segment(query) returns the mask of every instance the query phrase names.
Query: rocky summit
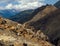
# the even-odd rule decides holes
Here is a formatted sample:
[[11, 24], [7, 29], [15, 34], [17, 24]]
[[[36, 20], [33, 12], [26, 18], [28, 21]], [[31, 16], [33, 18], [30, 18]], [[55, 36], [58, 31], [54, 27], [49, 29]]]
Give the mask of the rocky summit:
[[14, 22], [10, 20], [0, 17], [0, 46], [55, 46], [49, 42], [49, 40], [48, 36], [47, 36], [42, 32], [41, 31], [41, 30], [36, 31], [33, 27], [29, 29], [27, 28], [25, 28], [25, 24], [20, 24], [16, 22]]

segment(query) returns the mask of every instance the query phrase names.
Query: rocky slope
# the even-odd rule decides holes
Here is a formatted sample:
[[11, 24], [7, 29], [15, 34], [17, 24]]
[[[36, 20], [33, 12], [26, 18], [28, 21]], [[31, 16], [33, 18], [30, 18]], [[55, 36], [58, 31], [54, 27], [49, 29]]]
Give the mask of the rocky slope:
[[32, 26], [30, 29], [24, 27], [27, 25], [23, 24], [23, 25], [16, 22], [14, 22], [10, 20], [3, 18], [0, 17], [0, 46], [55, 46], [53, 45], [49, 42], [49, 39], [47, 35], [46, 35], [42, 32], [41, 31], [41, 30], [36, 31]]
[[[35, 27], [35, 30], [37, 28], [37, 29], [40, 29], [40, 26], [41, 24], [40, 24], [41, 22], [40, 21], [42, 21], [42, 23], [45, 23], [45, 21], [41, 20], [44, 19], [44, 17], [46, 17], [49, 16], [53, 12], [58, 9], [58, 8], [55, 7], [56, 6], [49, 5], [45, 7], [44, 10], [41, 11], [39, 11], [33, 16], [33, 18], [27, 22], [26, 22], [27, 25], [26, 26], [30, 26], [30, 25]], [[35, 12], [34, 12], [35, 13]], [[39, 22], [39, 23], [38, 22]], [[40, 25], [39, 24], [40, 24]]]
[[36, 21], [44, 17], [53, 12], [57, 9], [55, 6], [50, 5], [46, 6], [41, 12], [40, 9], [38, 13], [36, 13], [36, 15], [29, 21], [32, 22]]
[[45, 34], [49, 37], [50, 41], [56, 45], [59, 43], [60, 44], [59, 40], [60, 42], [60, 9], [55, 7], [56, 6], [48, 6], [41, 12], [40, 12], [36, 15], [29, 21], [26, 23], [25, 24], [27, 25], [26, 28], [30, 27], [28, 26], [32, 26], [37, 30], [43, 30], [41, 31], [45, 33], [43, 34]]

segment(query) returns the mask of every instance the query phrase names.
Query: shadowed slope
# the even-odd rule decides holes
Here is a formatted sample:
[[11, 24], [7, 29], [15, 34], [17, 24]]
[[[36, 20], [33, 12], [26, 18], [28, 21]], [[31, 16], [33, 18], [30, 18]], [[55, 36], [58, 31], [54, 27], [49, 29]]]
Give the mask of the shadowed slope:
[[[44, 32], [44, 34], [46, 34], [50, 38], [50, 41], [52, 41], [55, 44], [56, 44], [56, 46], [59, 40], [60, 40], [60, 9], [54, 9], [54, 7], [52, 7], [53, 10], [50, 9], [50, 10], [46, 11], [48, 14], [44, 14], [44, 12], [42, 12], [44, 16], [42, 18], [39, 18], [39, 19], [38, 18], [37, 19], [34, 19], [34, 18], [32, 19], [33, 21], [30, 21], [28, 22], [28, 25], [35, 27], [35, 29], [38, 29], [39, 30], [39, 29], [42, 30]], [[48, 12], [48, 11], [51, 11], [51, 12]], [[39, 17], [38, 15], [35, 15]], [[40, 15], [40, 14], [39, 15]], [[37, 20], [38, 19], [38, 20]], [[60, 43], [59, 44], [60, 44]]]

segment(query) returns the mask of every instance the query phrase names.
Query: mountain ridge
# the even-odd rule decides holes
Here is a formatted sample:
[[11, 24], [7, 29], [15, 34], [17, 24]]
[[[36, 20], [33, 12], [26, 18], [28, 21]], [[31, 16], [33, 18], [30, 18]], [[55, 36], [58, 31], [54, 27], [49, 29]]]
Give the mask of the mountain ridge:
[[8, 17], [13, 16], [19, 13], [21, 11], [18, 11], [14, 9], [3, 9], [5, 10], [0, 10], [0, 16], [4, 17], [5, 18], [10, 18]]
[[[23, 23], [29, 20], [29, 18], [34, 11], [33, 9], [29, 9], [31, 10], [26, 10], [19, 13], [14, 16], [10, 17], [11, 20], [16, 21], [20, 23]], [[21, 22], [21, 20], [22, 20], [22, 21]]]
[[[40, 11], [42, 11], [45, 7], [49, 5], [44, 6], [37, 8], [38, 9], [32, 10], [32, 13], [30, 14], [27, 13], [28, 14], [27, 17], [23, 18], [24, 17], [24, 15], [21, 16], [21, 15], [19, 15], [20, 13], [18, 15], [12, 16], [11, 20], [15, 21], [20, 23], [24, 23], [30, 20], [31, 19]], [[29, 11], [25, 10], [30, 13]], [[17, 18], [17, 20], [15, 20]], [[23, 13], [24, 11], [22, 12]], [[16, 18], [14, 19], [14, 18]], [[25, 19], [23, 20], [23, 19]], [[22, 20], [22, 22], [21, 21]], [[25, 13], [26, 14], [26, 13]], [[26, 16], [26, 15], [25, 16]], [[18, 16], [18, 17], [17, 16]], [[21, 18], [22, 18], [22, 19]], [[25, 20], [25, 21], [24, 21]]]

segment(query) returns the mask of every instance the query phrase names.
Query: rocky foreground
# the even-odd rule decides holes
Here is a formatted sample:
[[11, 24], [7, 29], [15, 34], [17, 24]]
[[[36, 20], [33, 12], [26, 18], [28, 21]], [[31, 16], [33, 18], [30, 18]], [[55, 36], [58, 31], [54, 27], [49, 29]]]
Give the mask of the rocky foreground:
[[41, 30], [36, 31], [33, 27], [28, 28], [30, 29], [25, 28], [25, 24], [23, 24], [23, 25], [16, 22], [10, 21], [12, 20], [5, 19], [0, 17], [0, 46], [55, 46], [49, 42], [49, 40], [48, 36], [47, 36], [42, 32], [41, 31]]

